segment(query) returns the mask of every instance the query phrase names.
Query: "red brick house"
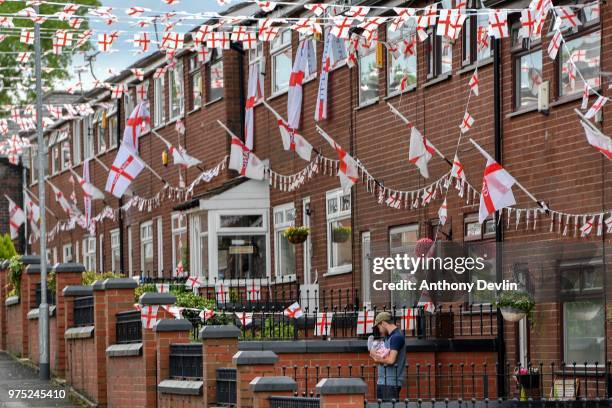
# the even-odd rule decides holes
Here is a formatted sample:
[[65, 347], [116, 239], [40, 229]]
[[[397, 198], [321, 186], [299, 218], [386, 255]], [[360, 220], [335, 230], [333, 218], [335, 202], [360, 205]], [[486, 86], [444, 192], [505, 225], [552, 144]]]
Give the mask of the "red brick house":
[[[346, 195], [328, 167], [320, 161], [318, 172], [298, 189], [285, 192], [273, 183], [237, 178], [237, 172], [224, 169], [209, 182], [198, 183], [188, 200], [168, 200], [163, 182], [146, 169], [133, 184], [133, 194], [148, 199], [162, 191], [161, 203], [117, 212], [117, 218], [99, 222], [94, 236], [78, 227], [54, 235], [47, 248], [52, 262], [78, 261], [93, 271], [120, 271], [129, 276], [173, 277], [180, 262], [190, 274], [203, 276], [212, 284], [221, 278], [241, 282], [271, 279], [297, 282], [302, 291], [360, 299], [357, 303], [418, 302], [418, 294], [401, 294], [395, 299], [377, 299], [372, 288], [371, 258], [412, 251], [416, 240], [427, 237], [459, 243], [471, 242], [472, 248], [493, 248], [502, 241], [513, 255], [540, 245], [540, 253], [557, 254], [528, 266], [529, 273], [520, 275], [520, 262], [496, 261], [481, 279], [524, 278], [532, 283], [538, 305], [538, 326], [530, 331], [525, 324], [507, 325], [504, 331], [508, 360], [583, 361], [608, 361], [612, 342], [607, 282], [611, 236], [605, 230], [580, 239], [573, 219], [550, 217], [550, 213], [530, 211], [517, 221], [517, 212], [478, 223], [478, 200], [472, 191], [460, 198], [453, 187], [448, 192], [448, 223], [439, 228], [438, 214], [443, 195], [438, 195], [429, 206], [396, 209], [380, 203], [370, 184], [360, 182]], [[450, 171], [449, 163], [436, 157], [429, 163], [429, 181], [407, 160], [410, 135], [404, 123], [389, 111], [389, 102], [407, 117], [451, 161], [457, 146], [458, 126], [467, 107], [470, 77], [478, 68], [480, 95], [469, 97], [469, 111], [476, 121], [469, 134], [535, 196], [553, 210], [567, 214], [609, 214], [612, 197], [611, 162], [587, 144], [574, 109], [581, 107], [583, 83], [572, 86], [563, 67], [567, 51], [553, 62], [546, 53], [550, 38], [547, 27], [540, 43], [528, 47], [516, 38], [518, 16], [513, 12], [512, 39], [490, 40], [486, 46], [477, 44], [478, 28], [488, 23], [475, 16], [469, 18], [462, 35], [454, 44], [434, 35], [416, 45], [416, 56], [398, 60], [388, 51], [362, 51], [354, 69], [341, 62], [330, 72], [328, 118], [319, 125], [367, 168], [380, 185], [402, 191], [417, 191]], [[95, 114], [75, 120], [64, 120], [48, 132], [50, 181], [68, 196], [74, 187], [81, 207], [83, 193], [70, 184], [71, 169], [82, 175], [82, 162], [89, 157], [92, 183], [102, 190], [108, 174], [101, 162], [108, 168], [115, 157], [126, 119], [137, 100], [135, 85], [145, 83], [154, 130], [175, 145], [178, 141], [209, 170], [230, 153], [230, 138], [217, 119], [242, 138], [249, 64], [260, 64], [265, 73], [264, 98], [279, 114], [285, 117], [290, 70], [300, 39], [297, 33], [288, 31], [260, 48], [245, 51], [236, 42], [227, 50], [214, 50], [206, 63], [199, 63], [193, 51], [177, 52], [177, 66], [156, 80], [153, 72], [168, 63], [161, 52], [150, 54], [107, 82], [129, 85], [128, 95], [112, 101], [108, 90], [92, 90], [81, 99], [94, 105]], [[612, 70], [611, 16], [603, 4], [601, 13], [587, 8], [579, 13], [584, 25], [565, 36], [568, 46], [586, 49], [595, 67], [581, 72], [593, 87], [606, 96], [609, 82], [604, 73]], [[261, 103], [255, 104], [254, 153], [280, 175], [299, 173], [309, 163], [283, 150], [276, 117]], [[203, 170], [163, 164], [162, 155], [167, 146], [151, 131], [140, 138], [140, 156], [171, 186], [190, 185]], [[335, 153], [318, 133], [313, 119], [319, 80], [317, 73], [305, 77], [300, 132], [325, 158], [336, 159]], [[457, 150], [471, 184], [479, 190], [485, 161], [464, 136]], [[310, 226], [311, 234], [304, 245], [290, 245], [281, 233], [292, 224]], [[94, 201], [94, 216], [107, 207], [118, 209], [128, 201], [107, 195], [104, 202]], [[489, 305], [495, 294], [485, 292], [449, 301]], [[537, 205], [515, 186], [516, 208], [536, 210]], [[538, 85], [548, 83], [548, 110], [538, 111]], [[273, 15], [295, 17], [307, 15], [301, 7], [279, 7]], [[608, 104], [596, 119], [603, 133], [612, 134], [612, 126], [605, 119], [611, 108]], [[384, 25], [379, 26], [378, 37], [391, 45], [401, 40]], [[335, 243], [332, 233], [337, 226], [351, 227], [350, 239]], [[257, 13], [255, 4], [230, 8], [228, 17]], [[47, 187], [47, 204], [60, 219], [64, 214]], [[323, 38], [312, 38], [320, 72]], [[408, 88], [400, 94], [398, 72], [410, 79]], [[518, 8], [525, 4], [518, 2], [495, 2], [495, 7]], [[144, 69], [145, 81], [138, 81], [129, 68]], [[175, 129], [178, 118], [185, 122], [184, 138]], [[59, 221], [48, 215], [48, 230]], [[33, 172], [30, 189], [37, 191]]]

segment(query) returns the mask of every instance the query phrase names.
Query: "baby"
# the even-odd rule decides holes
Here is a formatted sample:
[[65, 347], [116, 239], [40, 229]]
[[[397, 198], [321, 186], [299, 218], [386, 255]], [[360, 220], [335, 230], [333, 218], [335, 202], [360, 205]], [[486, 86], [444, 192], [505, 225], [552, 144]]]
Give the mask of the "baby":
[[390, 349], [385, 347], [383, 340], [376, 339], [375, 340], [373, 336], [369, 336], [367, 344], [368, 346], [368, 350], [372, 353], [377, 354], [375, 355], [380, 358], [384, 358], [390, 353]]

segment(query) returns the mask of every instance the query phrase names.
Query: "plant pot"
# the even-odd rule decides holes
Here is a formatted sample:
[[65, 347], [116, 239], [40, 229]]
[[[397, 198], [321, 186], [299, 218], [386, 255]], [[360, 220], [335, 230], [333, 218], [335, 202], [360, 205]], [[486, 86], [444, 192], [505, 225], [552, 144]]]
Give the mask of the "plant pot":
[[500, 309], [504, 320], [512, 322], [517, 322], [523, 319], [526, 315], [526, 313], [522, 310], [511, 307], [503, 307]]
[[351, 232], [343, 230], [334, 230], [332, 234], [332, 238], [333, 242], [338, 243], [343, 243], [347, 241], [351, 235]]
[[531, 373], [529, 374], [516, 375], [516, 379], [521, 386], [526, 389], [540, 389], [540, 377], [539, 373]]
[[308, 238], [308, 234], [295, 234], [287, 237], [287, 240], [291, 243], [296, 245], [304, 243], [307, 239]]

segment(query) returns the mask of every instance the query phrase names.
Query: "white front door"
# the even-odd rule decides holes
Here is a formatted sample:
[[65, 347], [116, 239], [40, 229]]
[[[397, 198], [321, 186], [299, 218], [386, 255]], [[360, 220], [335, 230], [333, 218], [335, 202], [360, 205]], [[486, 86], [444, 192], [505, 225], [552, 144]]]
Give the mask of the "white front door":
[[[312, 271], [311, 261], [312, 255], [312, 241], [309, 233], [308, 239], [303, 244], [303, 249], [304, 257], [303, 261], [304, 277], [303, 281], [300, 285], [300, 304], [302, 308], [306, 308], [311, 312], [318, 306], [319, 290], [318, 279], [316, 271]], [[308, 197], [303, 199], [302, 206], [302, 217], [303, 215], [302, 225], [306, 227], [310, 227], [310, 198]]]
[[371, 285], [370, 281], [371, 271], [371, 259], [370, 236], [370, 232], [363, 232], [361, 235], [361, 240], [362, 258], [361, 262], [362, 268], [362, 297], [364, 306], [370, 307], [371, 305], [370, 289]]

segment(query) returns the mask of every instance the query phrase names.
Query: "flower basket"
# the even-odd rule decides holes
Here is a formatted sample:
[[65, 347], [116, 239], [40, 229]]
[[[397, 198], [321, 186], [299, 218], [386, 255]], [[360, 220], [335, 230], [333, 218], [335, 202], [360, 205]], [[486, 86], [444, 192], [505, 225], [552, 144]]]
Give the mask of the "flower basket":
[[517, 374], [516, 377], [517, 381], [523, 388], [528, 389], [540, 389], [540, 377], [539, 373], [529, 373], [527, 374]]
[[500, 309], [504, 320], [511, 322], [517, 322], [521, 320], [526, 316], [526, 312], [523, 311], [516, 308], [510, 307], [503, 307]]
[[304, 243], [307, 239], [309, 234], [309, 227], [299, 226], [297, 227], [289, 227], [284, 231], [284, 235], [290, 243], [296, 245]]
[[350, 238], [352, 231], [350, 227], [335, 227], [332, 232], [332, 238], [333, 242], [338, 243], [344, 243]]
[[504, 319], [511, 322], [517, 322], [526, 317], [530, 318], [535, 308], [535, 302], [528, 293], [516, 291], [508, 291], [502, 293], [496, 303], [496, 305], [501, 312]]

